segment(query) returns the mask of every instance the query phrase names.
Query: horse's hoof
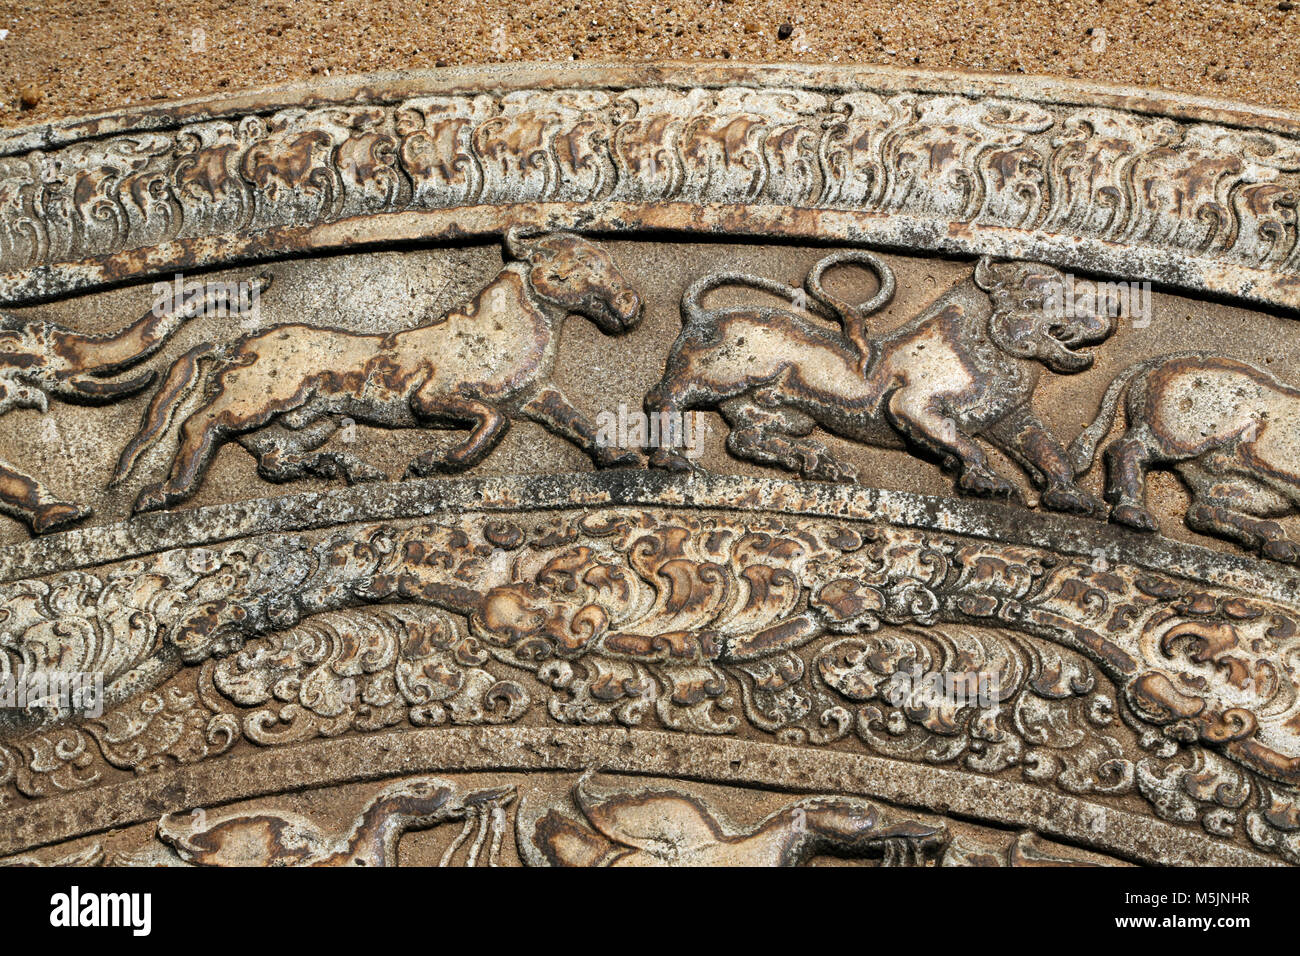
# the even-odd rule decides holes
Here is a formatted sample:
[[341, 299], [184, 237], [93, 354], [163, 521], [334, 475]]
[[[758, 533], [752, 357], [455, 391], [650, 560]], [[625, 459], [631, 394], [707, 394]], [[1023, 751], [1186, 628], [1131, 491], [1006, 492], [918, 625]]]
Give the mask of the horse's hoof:
[[169, 497], [158, 486], [143, 489], [136, 500], [133, 509], [135, 514], [155, 511], [165, 508], [169, 503]]
[[1126, 504], [1116, 505], [1109, 518], [1112, 522], [1124, 525], [1141, 531], [1154, 532], [1158, 530], [1158, 523], [1154, 516], [1146, 509], [1138, 505]]
[[54, 502], [37, 507], [31, 524], [33, 533], [39, 535], [68, 526], [84, 519], [92, 514], [92, 508], [72, 502]]

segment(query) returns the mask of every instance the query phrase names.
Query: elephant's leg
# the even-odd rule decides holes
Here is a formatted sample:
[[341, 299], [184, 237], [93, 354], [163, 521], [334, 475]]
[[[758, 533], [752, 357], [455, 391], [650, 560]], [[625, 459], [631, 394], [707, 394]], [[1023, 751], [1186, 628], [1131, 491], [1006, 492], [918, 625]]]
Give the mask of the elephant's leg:
[[431, 388], [420, 389], [412, 400], [412, 407], [418, 417], [435, 422], [467, 423], [471, 425], [470, 435], [461, 443], [448, 452], [441, 454], [433, 450], [424, 452], [411, 462], [405, 477], [423, 477], [430, 474], [459, 471], [472, 467], [484, 459], [502, 438], [509, 427], [509, 419], [495, 408], [483, 402], [465, 397], [433, 392]]
[[1018, 492], [1014, 485], [994, 472], [984, 452], [977, 443], [958, 429], [956, 422], [935, 405], [933, 394], [926, 392], [912, 392], [903, 387], [889, 397], [886, 409], [890, 422], [906, 439], [938, 456], [946, 469], [958, 471], [958, 487], [966, 493], [983, 496], [1018, 498]]
[[92, 513], [90, 508], [76, 503], [58, 499], [38, 480], [26, 474], [7, 462], [0, 460], [0, 511], [24, 523], [36, 534], [41, 534], [64, 527], [87, 517]]
[[1187, 512], [1187, 523], [1192, 529], [1202, 533], [1235, 540], [1248, 549], [1260, 551], [1263, 556], [1275, 560], [1291, 563], [1300, 563], [1300, 545], [1287, 538], [1281, 525], [1274, 521], [1256, 518], [1216, 501], [1205, 501], [1196, 498]]
[[1043, 506], [1052, 510], [1083, 514], [1104, 514], [1105, 504], [1077, 486], [1066, 450], [1029, 408], [1018, 408], [986, 430], [987, 437], [1025, 470], [1036, 487], [1042, 490], [1040, 499]]
[[721, 410], [731, 429], [727, 442], [728, 449], [738, 457], [762, 464], [780, 467], [811, 478], [833, 481], [855, 481], [858, 473], [852, 465], [837, 458], [821, 443], [807, 437], [816, 425], [814, 419], [794, 409], [768, 406], [747, 395], [724, 403]]
[[1152, 441], [1146, 433], [1145, 425], [1130, 430], [1106, 448], [1104, 455], [1107, 471], [1105, 498], [1112, 504], [1111, 520], [1143, 531], [1154, 531], [1159, 528], [1155, 516], [1145, 507], [1145, 476], [1147, 471], [1157, 460]]
[[583, 413], [577, 410], [558, 388], [548, 384], [537, 395], [521, 406], [521, 413], [554, 434], [571, 442], [591, 457], [596, 464], [603, 467], [626, 466], [636, 466], [643, 463], [642, 455], [634, 451], [619, 452], [616, 448], [608, 447], [598, 441], [598, 430]]
[[338, 428], [338, 423], [331, 417], [322, 417], [298, 428], [272, 424], [240, 437], [239, 442], [258, 459], [258, 474], [266, 480], [281, 483], [311, 475], [324, 478], [343, 477], [348, 484], [371, 481], [387, 480], [385, 474], [350, 452], [342, 450], [317, 451]]

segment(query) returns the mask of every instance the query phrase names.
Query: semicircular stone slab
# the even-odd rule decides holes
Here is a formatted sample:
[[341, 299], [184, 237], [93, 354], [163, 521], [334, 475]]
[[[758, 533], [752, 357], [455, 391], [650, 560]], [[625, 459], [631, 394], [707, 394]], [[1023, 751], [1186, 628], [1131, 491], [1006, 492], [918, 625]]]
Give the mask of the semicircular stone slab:
[[782, 865], [844, 860], [869, 865], [1300, 864], [1300, 368], [1293, 326], [1300, 306], [1300, 116], [1245, 105], [1075, 84], [858, 68], [667, 66], [481, 68], [370, 77], [146, 107], [0, 134], [0, 796], [0, 863], [147, 865]]

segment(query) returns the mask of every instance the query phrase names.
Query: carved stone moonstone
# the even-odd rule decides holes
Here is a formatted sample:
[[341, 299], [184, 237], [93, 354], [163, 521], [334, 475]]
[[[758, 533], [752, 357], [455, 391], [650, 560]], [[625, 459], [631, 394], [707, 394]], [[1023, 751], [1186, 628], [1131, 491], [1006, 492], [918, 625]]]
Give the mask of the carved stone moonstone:
[[0, 134], [0, 508], [0, 746], [0, 863], [139, 865], [1071, 865], [1300, 863], [1300, 242], [1300, 116], [1238, 105], [1076, 85], [859, 69], [662, 67], [471, 69], [350, 80], [141, 109]]

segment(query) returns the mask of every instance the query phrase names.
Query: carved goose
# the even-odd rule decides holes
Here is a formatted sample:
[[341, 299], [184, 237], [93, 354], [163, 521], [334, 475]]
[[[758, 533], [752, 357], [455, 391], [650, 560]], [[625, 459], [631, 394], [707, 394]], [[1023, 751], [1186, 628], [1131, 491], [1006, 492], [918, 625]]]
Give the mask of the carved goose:
[[158, 827], [158, 837], [173, 848], [185, 863], [206, 866], [388, 866], [397, 864], [397, 845], [404, 832], [425, 829], [453, 820], [462, 820], [480, 809], [509, 802], [515, 792], [513, 787], [499, 787], [476, 791], [462, 797], [450, 782], [436, 777], [420, 777], [400, 781], [383, 789], [366, 804], [349, 831], [331, 834], [301, 815], [271, 809], [214, 816], [209, 814], [179, 814], [162, 817]]
[[542, 858], [555, 866], [795, 866], [821, 854], [856, 857], [882, 856], [886, 864], [918, 862], [931, 850], [941, 846], [947, 837], [942, 828], [917, 822], [884, 823], [879, 809], [862, 799], [828, 796], [804, 799], [772, 815], [747, 832], [731, 833], [724, 828], [713, 811], [702, 800], [682, 792], [655, 790], [627, 791], [598, 800], [588, 792], [585, 778], [574, 787], [574, 801], [595, 832], [552, 810], [536, 823], [535, 842]]

